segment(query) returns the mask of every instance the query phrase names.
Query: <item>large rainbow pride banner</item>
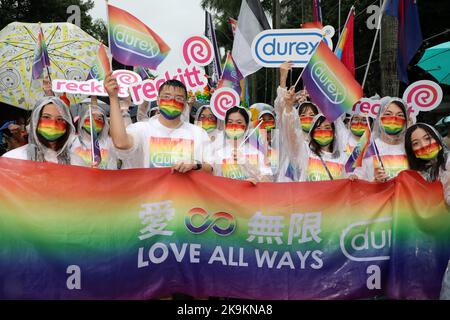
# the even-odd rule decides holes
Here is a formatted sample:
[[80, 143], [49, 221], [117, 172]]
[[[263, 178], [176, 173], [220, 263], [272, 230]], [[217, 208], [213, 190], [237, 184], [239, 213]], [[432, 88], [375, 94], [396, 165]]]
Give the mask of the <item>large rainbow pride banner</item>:
[[141, 169], [110, 171], [0, 158], [0, 299], [144, 299], [165, 297], [175, 292], [201, 297], [214, 296], [256, 299], [362, 299], [380, 296], [395, 299], [425, 299], [438, 298], [442, 280], [450, 253], [450, 215], [443, 200], [442, 187], [437, 183], [427, 183], [415, 172], [402, 172], [399, 177], [383, 184], [344, 180], [301, 183], [262, 183], [255, 186], [248, 182], [209, 176], [203, 173], [171, 174], [169, 169]]

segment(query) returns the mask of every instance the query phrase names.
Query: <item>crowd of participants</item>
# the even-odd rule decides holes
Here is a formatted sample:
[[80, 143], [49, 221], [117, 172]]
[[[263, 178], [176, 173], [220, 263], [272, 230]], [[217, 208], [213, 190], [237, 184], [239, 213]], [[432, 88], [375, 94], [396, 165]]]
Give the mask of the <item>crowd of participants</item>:
[[[118, 98], [118, 83], [110, 73], [104, 81], [109, 97], [109, 105], [93, 97], [71, 107], [62, 99], [55, 96], [47, 79], [43, 81], [45, 97], [36, 103], [29, 119], [20, 119], [6, 128], [7, 150], [2, 157], [92, 167], [91, 133], [95, 130], [101, 155], [101, 162], [95, 165], [100, 169], [159, 168], [170, 167], [173, 172], [186, 173], [197, 169], [213, 175], [240, 180], [247, 180], [254, 184], [261, 182], [295, 182], [332, 180], [350, 178], [382, 183], [394, 178], [402, 171], [409, 169], [418, 171], [427, 181], [439, 181], [443, 184], [446, 203], [450, 202], [448, 145], [435, 128], [429, 124], [419, 123], [409, 117], [405, 102], [400, 98], [383, 96], [379, 113], [375, 119], [363, 114], [344, 114], [334, 122], [330, 122], [321, 112], [320, 107], [309, 100], [306, 90], [295, 91], [294, 87], [288, 88], [286, 84], [288, 73], [292, 66], [285, 62], [280, 69], [280, 82], [273, 106], [267, 105], [257, 110], [256, 116], [247, 108], [235, 106], [227, 111], [224, 121], [218, 120], [207, 103], [194, 109], [195, 97], [188, 98], [187, 89], [179, 80], [168, 80], [159, 89], [157, 102], [153, 104], [146, 102], [139, 106], [135, 118], [131, 119], [129, 112], [131, 99]], [[378, 152], [371, 156], [364, 158], [362, 166], [351, 172], [346, 172], [345, 165], [368, 125]]]

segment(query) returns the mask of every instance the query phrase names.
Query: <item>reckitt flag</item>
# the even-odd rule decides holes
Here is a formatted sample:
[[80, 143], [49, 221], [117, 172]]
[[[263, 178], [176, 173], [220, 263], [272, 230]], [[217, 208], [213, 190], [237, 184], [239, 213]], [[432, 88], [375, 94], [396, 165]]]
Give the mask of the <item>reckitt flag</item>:
[[98, 80], [99, 81], [103, 81], [108, 73], [111, 72], [111, 64], [106, 52], [105, 46], [102, 43], [99, 48], [97, 56], [91, 69], [88, 76], [87, 80], [94, 79]]
[[363, 90], [359, 84], [341, 61], [336, 56], [322, 40], [302, 74], [304, 84], [308, 91], [312, 101], [318, 105], [320, 109], [329, 121], [334, 121], [341, 115], [351, 109], [356, 102], [363, 96]]
[[108, 4], [109, 26], [109, 43], [112, 54], [115, 60], [125, 65], [135, 66], [139, 65], [145, 67], [156, 70], [158, 66], [166, 57], [170, 50], [167, 44], [152, 30], [142, 22], [128, 12]]

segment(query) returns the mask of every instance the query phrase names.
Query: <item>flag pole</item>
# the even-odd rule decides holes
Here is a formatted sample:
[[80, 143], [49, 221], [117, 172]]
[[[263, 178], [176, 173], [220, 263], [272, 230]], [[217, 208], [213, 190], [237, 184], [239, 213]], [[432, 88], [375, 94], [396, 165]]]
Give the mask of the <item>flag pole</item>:
[[374, 39], [371, 50], [368, 63], [366, 69], [362, 84], [362, 88], [364, 89], [365, 84], [370, 66], [374, 50], [378, 36], [381, 24], [383, 13], [387, 2], [388, 1], [384, 0], [383, 3], [380, 13], [377, 25], [376, 33]]
[[[339, 0], [338, 5], [338, 25], [340, 32], [340, 34], [339, 39], [340, 37], [342, 32], [341, 31], [341, 0]], [[339, 44], [339, 41], [338, 42]]]
[[[296, 87], [304, 72], [307, 67], [308, 63], [309, 65], [310, 59], [307, 64], [302, 70], [294, 85], [294, 89]], [[313, 56], [318, 48], [320, 44], [323, 40], [325, 36], [325, 34], [322, 34], [322, 36], [319, 42], [319, 45], [318, 44], [314, 50], [315, 51], [311, 54], [311, 58]]]
[[110, 68], [111, 72], [113, 70], [112, 65], [112, 60], [111, 43], [110, 27], [109, 10], [109, 4], [108, 0], [105, 0], [106, 6], [107, 24], [108, 42], [108, 49], [109, 55], [111, 58], [111, 60], [108, 59], [110, 64]]
[[370, 139], [371, 139], [374, 145], [374, 149], [375, 153], [376, 156], [378, 161], [384, 171], [384, 165], [379, 154], [378, 147], [377, 149], [376, 143], [374, 139], [372, 140], [373, 134], [372, 136], [372, 131], [369, 120], [368, 119], [369, 115], [365, 116], [366, 120], [366, 122], [368, 126], [370, 133]]
[[89, 110], [90, 124], [90, 128], [91, 146], [91, 166], [94, 167], [95, 167], [95, 161], [94, 142], [93, 125], [92, 106], [91, 107], [92, 101], [91, 99], [91, 105], [90, 103], [89, 106]]
[[343, 32], [347, 25], [349, 19], [353, 13], [353, 11], [355, 8], [356, 7], [352, 6], [348, 14], [346, 21], [342, 30], [340, 30], [339, 38], [335, 49], [334, 52], [335, 53], [337, 52], [338, 48], [339, 45], [342, 38]]
[[263, 120], [261, 120], [258, 124], [253, 130], [242, 142], [238, 149], [240, 149], [246, 142], [250, 137], [251, 136], [253, 135], [263, 122]]

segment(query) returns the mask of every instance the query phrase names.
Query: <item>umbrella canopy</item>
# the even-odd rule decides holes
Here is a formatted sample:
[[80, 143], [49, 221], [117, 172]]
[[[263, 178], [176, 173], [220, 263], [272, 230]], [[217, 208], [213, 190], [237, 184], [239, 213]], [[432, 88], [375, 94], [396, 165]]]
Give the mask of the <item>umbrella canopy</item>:
[[430, 48], [426, 49], [423, 56], [416, 66], [418, 66], [428, 72], [437, 79], [439, 83], [450, 85], [450, 41], [449, 41]]
[[[37, 45], [37, 40], [39, 32], [39, 24], [13, 22], [0, 31], [0, 101], [24, 109], [31, 109], [39, 98], [43, 97], [42, 80], [32, 80], [32, 68], [34, 51]], [[41, 27], [43, 31], [50, 61], [49, 68], [51, 79], [66, 79], [82, 81], [86, 80], [101, 43], [72, 23], [42, 23]], [[82, 96], [68, 96], [72, 102], [79, 102]]]

